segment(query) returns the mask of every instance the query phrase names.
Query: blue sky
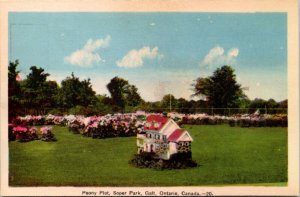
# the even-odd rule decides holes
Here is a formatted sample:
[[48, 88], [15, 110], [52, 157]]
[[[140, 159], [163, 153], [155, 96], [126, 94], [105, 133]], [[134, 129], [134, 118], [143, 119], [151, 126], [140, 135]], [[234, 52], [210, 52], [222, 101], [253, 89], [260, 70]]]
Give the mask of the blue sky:
[[211, 75], [214, 70], [222, 65], [229, 64], [235, 69], [238, 83], [250, 89], [245, 92], [250, 99], [259, 98], [267, 99], [272, 98], [278, 101], [287, 99], [287, 15], [282, 13], [200, 13], [9, 13], [9, 59], [13, 61], [19, 58], [21, 75], [24, 79], [29, 72], [29, 68], [34, 65], [44, 68], [50, 75], [49, 79], [59, 82], [73, 73], [81, 79], [90, 78], [94, 89], [98, 94], [109, 94], [105, 85], [115, 76], [121, 77], [136, 85], [142, 97], [148, 101], [160, 100], [164, 94], [172, 93], [176, 98], [190, 99], [191, 92], [191, 85], [197, 77]]

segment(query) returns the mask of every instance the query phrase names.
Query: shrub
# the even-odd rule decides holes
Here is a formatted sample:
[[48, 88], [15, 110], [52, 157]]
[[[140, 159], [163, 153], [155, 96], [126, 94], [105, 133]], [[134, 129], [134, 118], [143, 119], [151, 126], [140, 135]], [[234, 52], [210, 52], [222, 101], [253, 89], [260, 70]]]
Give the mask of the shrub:
[[12, 129], [14, 134], [15, 134], [16, 138], [19, 142], [25, 142], [32, 141], [33, 139], [32, 135], [30, 133], [28, 128], [23, 126], [17, 126]]
[[235, 127], [236, 125], [236, 120], [232, 119], [229, 120], [229, 124], [231, 127]]
[[42, 127], [40, 129], [42, 135], [41, 138], [42, 141], [47, 141], [45, 142], [53, 141], [57, 141], [57, 140], [52, 132], [51, 133], [52, 127], [46, 126]]
[[8, 127], [9, 137], [9, 141], [14, 141], [16, 138], [15, 134], [13, 132], [13, 126], [14, 128], [13, 124], [9, 124]]
[[250, 119], [241, 119], [240, 122], [240, 126], [243, 127], [250, 127]]
[[33, 127], [29, 128], [29, 131], [31, 135], [33, 140], [38, 140], [39, 138], [37, 134], [37, 128], [36, 127]]
[[194, 167], [197, 167], [198, 165], [195, 161], [191, 159], [191, 152], [187, 153], [179, 153], [172, 155], [170, 159], [168, 160], [159, 159], [155, 153], [151, 153], [143, 152], [141, 154], [137, 154], [133, 156], [135, 157], [129, 161], [130, 164], [140, 168], [150, 168], [158, 170], [169, 169], [182, 169]]

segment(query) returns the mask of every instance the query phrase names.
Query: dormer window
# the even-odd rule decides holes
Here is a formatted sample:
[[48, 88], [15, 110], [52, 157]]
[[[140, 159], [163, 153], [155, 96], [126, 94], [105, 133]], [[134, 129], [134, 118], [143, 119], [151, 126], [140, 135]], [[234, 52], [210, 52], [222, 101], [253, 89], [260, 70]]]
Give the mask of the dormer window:
[[147, 122], [145, 125], [145, 127], [150, 127], [151, 125], [151, 123]]
[[157, 128], [155, 129], [159, 128], [160, 124], [157, 122], [154, 123], [154, 128]]

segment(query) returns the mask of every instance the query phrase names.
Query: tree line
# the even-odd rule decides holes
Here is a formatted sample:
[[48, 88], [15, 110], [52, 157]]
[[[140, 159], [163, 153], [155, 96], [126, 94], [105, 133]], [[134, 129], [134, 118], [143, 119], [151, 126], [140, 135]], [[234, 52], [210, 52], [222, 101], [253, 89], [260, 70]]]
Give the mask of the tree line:
[[[281, 102], [277, 102], [273, 99], [266, 101], [262, 99], [257, 99], [251, 100], [244, 94], [242, 86], [236, 82], [234, 71], [230, 66], [224, 66], [216, 70], [211, 77], [202, 78], [198, 78], [191, 85], [194, 91], [193, 98], [203, 98], [196, 100], [187, 100], [183, 98], [176, 98], [170, 94], [164, 96], [161, 101], [152, 102], [148, 102], [141, 98], [136, 86], [129, 83], [129, 81], [117, 76], [111, 79], [106, 86], [111, 96], [96, 94], [91, 85], [90, 79], [81, 80], [72, 73], [68, 76], [59, 84], [55, 81], [47, 80], [50, 74], [45, 72], [43, 68], [35, 66], [30, 67], [30, 72], [24, 80], [19, 78], [20, 71], [18, 70], [19, 60], [14, 62], [10, 62], [8, 68], [8, 89], [9, 111], [9, 118], [11, 119], [18, 115], [35, 114], [45, 114], [49, 113], [56, 114], [81, 114], [85, 115], [102, 114], [122, 112], [133, 112], [139, 110], [143, 110], [149, 112], [157, 112], [176, 111], [182, 113], [199, 113], [198, 109], [242, 108], [287, 108], [287, 100]], [[227, 113], [224, 111], [214, 111], [220, 113]], [[210, 114], [210, 111], [205, 112]]]

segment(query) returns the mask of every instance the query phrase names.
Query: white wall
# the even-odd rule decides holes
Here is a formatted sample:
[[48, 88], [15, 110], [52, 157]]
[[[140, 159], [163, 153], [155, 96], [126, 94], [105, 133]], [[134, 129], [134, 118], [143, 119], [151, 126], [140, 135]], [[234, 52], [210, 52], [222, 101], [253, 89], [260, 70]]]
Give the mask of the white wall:
[[180, 128], [176, 123], [171, 120], [164, 126], [165, 127], [161, 130], [161, 134], [162, 133], [167, 136], [167, 139], [171, 134], [171, 133], [175, 131], [175, 130]]
[[170, 142], [169, 145], [169, 153], [172, 154], [177, 153], [176, 143], [172, 142]]

